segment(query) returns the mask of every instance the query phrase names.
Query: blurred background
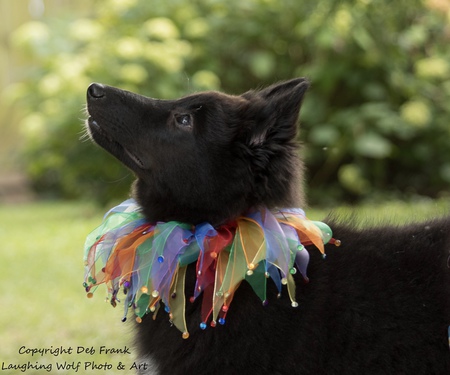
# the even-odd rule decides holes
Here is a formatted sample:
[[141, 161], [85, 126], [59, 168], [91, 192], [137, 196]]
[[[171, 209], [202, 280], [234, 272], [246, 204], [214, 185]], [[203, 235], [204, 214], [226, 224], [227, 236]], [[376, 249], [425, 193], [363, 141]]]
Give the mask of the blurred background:
[[[308, 168], [306, 187], [311, 207], [307, 212], [310, 219], [321, 220], [331, 209], [344, 218], [353, 215], [363, 218], [363, 225], [389, 221], [397, 223], [437, 216], [450, 210], [450, 0], [76, 0], [0, 0], [0, 267], [0, 284], [3, 289], [0, 312], [0, 359], [6, 368], [28, 362], [54, 367], [50, 370], [29, 370], [27, 374], [74, 373], [55, 369], [56, 361], [91, 361], [132, 364], [134, 355], [99, 355], [100, 344], [119, 349], [128, 343], [132, 322], [121, 323], [122, 307], [115, 311], [103, 301], [101, 289], [88, 301], [83, 288], [83, 244], [87, 234], [101, 223], [104, 208], [127, 198], [132, 175], [113, 158], [83, 137], [85, 93], [90, 82], [100, 82], [159, 98], [174, 98], [200, 90], [221, 90], [235, 94], [293, 77], [306, 76], [313, 82], [302, 108], [300, 140], [304, 145], [302, 153]], [[60, 347], [94, 347], [98, 353], [35, 357], [18, 353], [20, 348]]]
[[0, 62], [1, 70], [0, 133], [0, 198], [4, 201], [37, 197], [65, 199], [86, 199], [104, 203], [123, 198], [128, 192], [131, 174], [108, 155], [86, 141], [82, 141], [85, 93], [88, 84], [94, 80], [160, 98], [173, 98], [199, 90], [212, 89], [238, 94], [252, 88], [299, 76], [306, 76], [313, 82], [301, 113], [301, 140], [305, 145], [302, 153], [308, 167], [307, 186], [311, 205], [329, 206], [337, 203], [447, 197], [450, 191], [450, 6], [450, 0], [301, 0], [151, 0], [24, 0], [16, 1], [0, 0]]

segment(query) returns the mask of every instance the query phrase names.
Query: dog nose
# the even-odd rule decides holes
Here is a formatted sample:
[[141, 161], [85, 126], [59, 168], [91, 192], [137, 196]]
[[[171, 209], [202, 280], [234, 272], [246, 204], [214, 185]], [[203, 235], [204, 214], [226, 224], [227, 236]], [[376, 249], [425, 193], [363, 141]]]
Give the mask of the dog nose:
[[103, 98], [105, 95], [105, 88], [102, 84], [96, 83], [92, 83], [88, 88], [87, 92], [89, 97], [96, 98], [96, 99]]

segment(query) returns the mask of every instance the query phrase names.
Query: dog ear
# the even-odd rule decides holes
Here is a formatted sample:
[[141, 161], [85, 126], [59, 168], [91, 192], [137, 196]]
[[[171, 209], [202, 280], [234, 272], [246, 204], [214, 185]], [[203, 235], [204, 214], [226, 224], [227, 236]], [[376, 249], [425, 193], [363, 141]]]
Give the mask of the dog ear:
[[250, 172], [252, 179], [252, 192], [248, 199], [253, 199], [252, 206], [263, 204], [270, 207], [296, 205], [302, 202], [302, 198], [298, 188], [301, 184], [302, 176], [302, 164], [298, 156], [297, 127], [299, 112], [303, 98], [309, 86], [308, 80], [302, 78], [295, 79], [273, 85], [258, 91], [251, 91], [242, 95], [244, 101], [242, 117], [244, 121], [240, 148], [243, 158], [249, 161]]
[[272, 85], [259, 91], [252, 91], [241, 95], [255, 105], [253, 110], [259, 112], [255, 114], [255, 124], [248, 139], [248, 144], [253, 146], [262, 144], [270, 138], [276, 138], [279, 142], [288, 141], [295, 139], [297, 132], [297, 124], [300, 108], [305, 94], [309, 86], [308, 80], [304, 78], [298, 78]]
[[309, 83], [307, 79], [302, 77], [303, 78], [297, 78], [275, 84], [263, 89], [258, 92], [259, 95], [267, 100], [280, 99], [287, 97], [294, 100], [289, 104], [296, 104], [297, 101], [299, 106], [300, 105], [304, 95], [309, 86]]

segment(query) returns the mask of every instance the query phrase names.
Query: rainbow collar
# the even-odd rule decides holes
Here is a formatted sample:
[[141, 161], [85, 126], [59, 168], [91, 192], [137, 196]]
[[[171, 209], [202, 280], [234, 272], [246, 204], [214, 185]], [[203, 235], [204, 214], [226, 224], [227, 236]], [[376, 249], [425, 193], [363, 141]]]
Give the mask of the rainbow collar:
[[200, 328], [205, 330], [208, 325], [224, 324], [227, 313], [235, 292], [243, 280], [247, 281], [261, 300], [266, 304], [266, 281], [271, 277], [281, 294], [282, 286], [286, 284], [293, 308], [298, 306], [295, 297], [295, 283], [292, 275], [299, 271], [307, 282], [306, 271], [310, 256], [303, 246], [314, 244], [325, 257], [323, 243], [332, 242], [339, 246], [339, 241], [333, 240], [331, 230], [325, 223], [309, 221], [301, 209], [296, 208], [273, 210], [264, 209], [250, 211], [230, 223], [216, 227], [204, 223], [194, 226], [176, 221], [149, 223], [144, 217], [139, 206], [132, 198], [106, 212], [102, 225], [88, 235], [85, 245], [85, 280], [83, 285], [90, 299], [99, 284], [106, 284], [108, 292], [107, 300], [115, 307], [119, 301], [118, 294], [121, 289], [125, 296], [123, 321], [125, 321], [129, 306], [133, 308], [139, 323], [147, 312], [157, 312], [162, 302], [171, 322], [181, 331], [183, 339], [189, 337], [185, 316], [185, 277], [188, 264], [196, 262], [197, 275], [195, 289], [192, 293], [191, 303], [203, 293]]

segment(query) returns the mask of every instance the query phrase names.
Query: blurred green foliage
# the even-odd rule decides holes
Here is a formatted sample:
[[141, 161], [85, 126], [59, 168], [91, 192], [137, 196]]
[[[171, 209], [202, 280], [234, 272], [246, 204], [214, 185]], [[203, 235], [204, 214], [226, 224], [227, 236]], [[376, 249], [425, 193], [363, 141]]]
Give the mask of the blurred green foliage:
[[25, 24], [13, 35], [13, 44], [36, 63], [25, 80], [9, 91], [29, 112], [22, 125], [26, 140], [26, 155], [29, 174], [40, 191], [64, 197], [87, 197], [105, 201], [126, 194], [132, 176], [108, 155], [86, 142], [81, 142], [84, 93], [90, 81], [102, 82], [154, 97], [173, 98], [198, 90], [215, 89], [237, 94], [253, 88], [298, 76], [308, 76], [313, 83], [303, 107], [301, 137], [305, 144], [303, 154], [310, 170], [308, 177], [309, 194], [313, 203], [366, 198], [374, 195], [403, 193], [436, 196], [448, 191], [450, 175], [450, 3], [445, 0], [401, 0], [394, 2], [386, 0], [229, 0], [225, 2], [217, 0], [98, 0], [92, 2], [93, 13], [87, 18], [69, 17]]

